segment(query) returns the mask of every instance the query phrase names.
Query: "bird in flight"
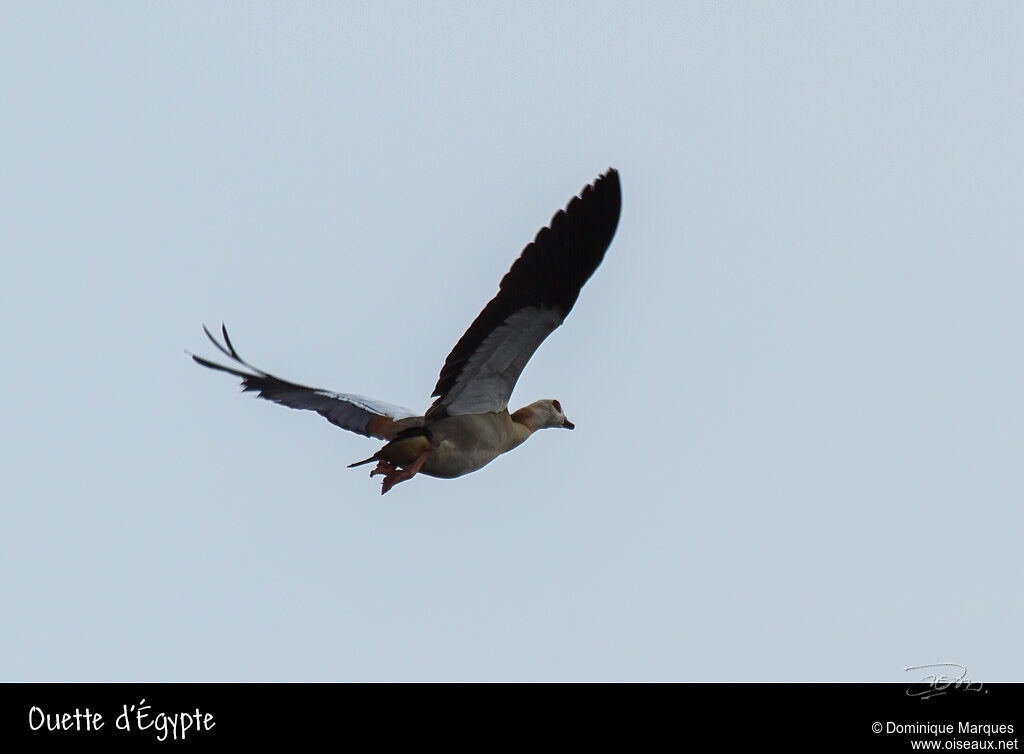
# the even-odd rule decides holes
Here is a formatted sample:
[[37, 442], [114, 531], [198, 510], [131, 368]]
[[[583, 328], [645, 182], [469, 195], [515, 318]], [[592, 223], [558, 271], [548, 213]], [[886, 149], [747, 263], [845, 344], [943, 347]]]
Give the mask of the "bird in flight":
[[255, 391], [259, 397], [295, 409], [313, 410], [341, 428], [388, 442], [379, 452], [349, 467], [377, 462], [369, 476], [383, 475], [381, 495], [419, 473], [441, 478], [454, 478], [478, 470], [502, 454], [519, 446], [537, 430], [554, 427], [574, 429], [558, 400], [541, 399], [509, 414], [508, 402], [523, 368], [544, 339], [564, 321], [585, 283], [600, 264], [616, 230], [621, 208], [621, 191], [618, 172], [610, 168], [553, 216], [549, 226], [541, 229], [500, 282], [499, 291], [476, 318], [447, 357], [431, 397], [437, 398], [424, 415], [359, 395], [337, 393], [284, 381], [247, 363], [239, 355], [222, 324], [222, 343], [203, 325], [207, 337], [226, 356], [242, 368], [224, 366], [190, 353], [197, 364], [241, 377], [243, 391]]

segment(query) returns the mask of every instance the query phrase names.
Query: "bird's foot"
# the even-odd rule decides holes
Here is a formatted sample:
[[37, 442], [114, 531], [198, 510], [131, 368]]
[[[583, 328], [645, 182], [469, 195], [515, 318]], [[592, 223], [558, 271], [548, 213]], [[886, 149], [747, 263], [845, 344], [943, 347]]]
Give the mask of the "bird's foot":
[[387, 461], [381, 460], [375, 468], [370, 473], [371, 478], [378, 474], [383, 475], [388, 475], [394, 473], [397, 468]]
[[386, 475], [382, 481], [381, 495], [386, 494], [394, 485], [412, 478], [414, 475], [407, 470], [403, 469], [400, 469]]
[[392, 466], [392, 471], [387, 473], [382, 482], [382, 486], [381, 495], [386, 494], [394, 485], [412, 478], [419, 472], [429, 455], [429, 451], [420, 455], [409, 467], [396, 470]]

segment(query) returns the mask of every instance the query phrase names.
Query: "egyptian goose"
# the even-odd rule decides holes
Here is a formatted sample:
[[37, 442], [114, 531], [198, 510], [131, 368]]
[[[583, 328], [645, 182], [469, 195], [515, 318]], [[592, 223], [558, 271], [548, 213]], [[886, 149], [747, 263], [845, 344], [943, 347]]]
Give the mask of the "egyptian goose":
[[239, 356], [222, 324], [223, 344], [204, 327], [205, 334], [223, 354], [249, 371], [224, 366], [190, 354], [198, 364], [242, 378], [243, 391], [257, 391], [257, 396], [291, 408], [313, 410], [337, 426], [367, 436], [389, 441], [379, 452], [349, 467], [378, 462], [369, 476], [383, 475], [381, 494], [418, 473], [449, 479], [475, 471], [522, 443], [536, 430], [553, 427], [574, 429], [557, 400], [541, 399], [510, 414], [507, 408], [512, 391], [526, 363], [545, 338], [561, 324], [572, 309], [582, 287], [601, 262], [615, 232], [620, 214], [621, 194], [618, 172], [611, 168], [554, 215], [549, 227], [541, 229], [503, 278], [496, 296], [489, 302], [448, 355], [431, 397], [437, 398], [424, 415], [358, 395], [336, 393], [287, 382], [254, 367]]

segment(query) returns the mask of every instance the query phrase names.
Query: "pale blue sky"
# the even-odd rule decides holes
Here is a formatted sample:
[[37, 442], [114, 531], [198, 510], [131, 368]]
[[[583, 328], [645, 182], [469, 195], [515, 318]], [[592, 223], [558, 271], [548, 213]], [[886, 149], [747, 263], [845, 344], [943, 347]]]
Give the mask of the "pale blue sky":
[[[1024, 9], [1019, 4], [857, 3], [20, 3], [0, 9], [0, 206], [3, 431], [0, 435], [0, 678], [7, 680], [907, 680], [904, 666], [958, 661], [980, 682], [1024, 678], [1021, 526], [1024, 495], [1024, 253]], [[417, 478], [383, 497], [364, 469], [345, 469], [379, 445], [304, 414], [239, 395], [235, 380], [197, 368], [182, 349], [213, 355], [199, 325], [226, 322], [242, 355], [283, 378], [424, 409], [443, 360], [523, 246], [565, 201], [610, 165], [621, 170], [624, 204], [617, 238], [568, 319], [531, 360], [511, 403], [558, 397], [577, 431], [544, 433], [477, 473], [454, 481]]]

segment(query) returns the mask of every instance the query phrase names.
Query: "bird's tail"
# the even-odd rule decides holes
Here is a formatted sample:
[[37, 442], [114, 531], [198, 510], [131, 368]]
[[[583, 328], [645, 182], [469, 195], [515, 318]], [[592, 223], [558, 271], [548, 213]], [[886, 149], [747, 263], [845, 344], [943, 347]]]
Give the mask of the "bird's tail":
[[370, 463], [374, 461], [380, 460], [378, 457], [379, 453], [378, 453], [364, 460], [350, 464], [349, 463], [348, 468], [352, 468], [356, 467]]
[[413, 463], [422, 454], [431, 450], [432, 446], [432, 436], [429, 430], [421, 427], [411, 427], [402, 431], [390, 442], [369, 458], [350, 464], [349, 469], [376, 461], [383, 461], [403, 467]]

